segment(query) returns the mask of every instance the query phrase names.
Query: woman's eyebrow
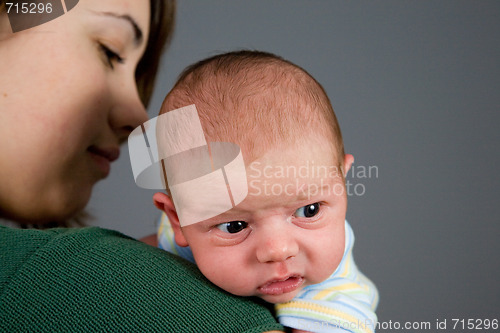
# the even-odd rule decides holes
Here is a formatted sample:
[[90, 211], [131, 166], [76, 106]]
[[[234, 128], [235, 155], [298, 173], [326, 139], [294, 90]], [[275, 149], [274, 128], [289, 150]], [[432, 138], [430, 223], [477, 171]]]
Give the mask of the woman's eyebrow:
[[130, 24], [134, 32], [134, 46], [138, 46], [142, 43], [143, 39], [143, 33], [141, 29], [135, 20], [130, 16], [126, 14], [124, 15], [120, 15], [110, 12], [103, 12], [104, 15], [118, 19], [124, 20]]

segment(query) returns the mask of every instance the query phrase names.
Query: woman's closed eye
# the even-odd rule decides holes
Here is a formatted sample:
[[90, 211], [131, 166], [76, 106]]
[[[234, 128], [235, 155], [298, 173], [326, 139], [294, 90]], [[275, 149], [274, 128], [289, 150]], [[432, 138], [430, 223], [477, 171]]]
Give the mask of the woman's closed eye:
[[248, 227], [248, 223], [243, 221], [232, 221], [230, 222], [225, 222], [218, 225], [217, 226], [218, 229], [226, 233], [234, 234], [242, 231]]
[[125, 60], [124, 58], [110, 48], [104, 44], [100, 43], [99, 45], [100, 49], [103, 53], [106, 59], [107, 65], [112, 69], [114, 69], [114, 63], [116, 63], [123, 64]]
[[320, 210], [320, 203], [312, 203], [314, 204], [309, 204], [305, 206], [301, 207], [295, 211], [294, 216], [301, 218], [312, 218], [318, 215], [318, 214]]

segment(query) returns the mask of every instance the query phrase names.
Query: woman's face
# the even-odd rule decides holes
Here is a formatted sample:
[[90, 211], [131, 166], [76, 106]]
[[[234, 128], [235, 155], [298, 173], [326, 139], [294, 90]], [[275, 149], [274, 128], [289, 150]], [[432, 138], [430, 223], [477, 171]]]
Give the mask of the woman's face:
[[68, 13], [40, 26], [13, 34], [0, 34], [0, 184], [0, 214], [21, 221], [39, 222], [69, 218], [87, 204], [94, 184], [108, 175], [111, 162], [118, 158], [119, 146], [127, 137], [131, 130], [145, 121], [147, 116], [139, 98], [134, 76], [136, 66], [144, 51], [149, 31], [149, 1], [125, 0], [82, 0]]

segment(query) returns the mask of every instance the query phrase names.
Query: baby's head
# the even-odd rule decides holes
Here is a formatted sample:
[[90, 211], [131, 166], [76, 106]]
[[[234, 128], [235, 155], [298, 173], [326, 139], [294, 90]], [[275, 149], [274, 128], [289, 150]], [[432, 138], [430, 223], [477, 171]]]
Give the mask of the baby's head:
[[226, 291], [241, 296], [258, 296], [272, 303], [289, 301], [305, 286], [322, 282], [334, 272], [344, 253], [344, 224], [347, 200], [343, 175], [354, 161], [351, 155], [345, 155], [339, 126], [327, 95], [319, 83], [301, 68], [272, 54], [249, 51], [239, 51], [216, 56], [197, 63], [187, 68], [163, 103], [161, 113], [195, 104], [207, 141], [231, 142], [240, 146], [245, 162], [248, 186], [248, 196], [232, 209], [212, 218], [186, 226], [181, 226], [172, 199], [159, 192], [154, 196], [155, 204], [167, 214], [172, 224], [177, 245], [190, 246], [198, 266], [207, 278]]

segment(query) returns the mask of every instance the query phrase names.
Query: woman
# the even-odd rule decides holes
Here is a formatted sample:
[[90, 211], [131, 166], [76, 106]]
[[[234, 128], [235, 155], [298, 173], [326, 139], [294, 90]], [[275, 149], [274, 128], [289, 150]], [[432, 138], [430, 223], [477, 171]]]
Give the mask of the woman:
[[[11, 31], [4, 2], [0, 3], [0, 184], [0, 219], [41, 227], [66, 225], [66, 221], [75, 218], [88, 202], [94, 184], [108, 175], [111, 163], [118, 157], [120, 145], [131, 131], [147, 119], [144, 106], [149, 102], [162, 48], [172, 32], [174, 3], [161, 0], [142, 1], [130, 0], [80, 0], [78, 4], [64, 15], [33, 28], [15, 33]], [[112, 231], [97, 228], [29, 230], [0, 227], [0, 331], [59, 331], [90, 332], [94, 331], [245, 332], [259, 332], [281, 329], [268, 310], [262, 306], [224, 294], [207, 282], [193, 266], [164, 252]]]
[[147, 119], [145, 108], [150, 98], [162, 48], [173, 27], [173, 6], [171, 2], [151, 1], [151, 28], [149, 5], [145, 2], [87, 0], [80, 3], [66, 14], [45, 24], [16, 33], [10, 33], [5, 14], [3, 15], [0, 34], [0, 101], [1, 119], [0, 126], [2, 159], [0, 163], [2, 189], [0, 193], [0, 205], [3, 217], [19, 222], [42, 225], [52, 222], [60, 223], [74, 216], [87, 204], [94, 184], [108, 175], [111, 162], [118, 158], [120, 145], [127, 137], [130, 131]]

